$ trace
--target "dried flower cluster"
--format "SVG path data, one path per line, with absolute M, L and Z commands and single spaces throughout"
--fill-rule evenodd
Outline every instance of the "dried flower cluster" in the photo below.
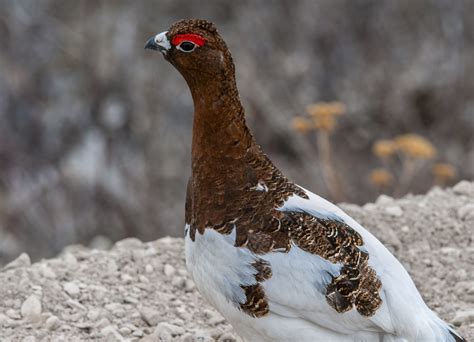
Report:
M 317 132 L 317 139 L 318 151 L 320 156 L 323 175 L 328 188 L 329 193 L 332 199 L 336 201 L 340 201 L 344 199 L 343 190 L 340 179 L 333 165 L 331 155 L 331 150 L 330 135 L 337 123 L 337 117 L 345 113 L 346 109 L 342 103 L 338 102 L 321 102 L 309 105 L 306 109 L 307 115 L 295 117 L 292 122 L 293 129 L 300 133 L 307 133 L 313 131 Z
M 421 171 L 428 161 L 432 160 L 437 157 L 438 152 L 431 142 L 422 136 L 415 134 L 406 134 L 395 137 L 393 140 L 379 140 L 375 142 L 372 148 L 374 155 L 380 159 L 385 168 L 376 168 L 370 172 L 369 177 L 370 182 L 378 189 L 387 188 L 392 185 L 396 185 L 395 195 L 400 195 L 406 192 L 413 180 Z M 452 165 L 445 163 L 437 163 L 432 168 L 432 172 L 435 184 L 444 185 L 456 176 L 456 171 Z M 400 165 L 400 172 L 396 173 L 397 177 L 393 176 L 393 172 L 389 171 L 389 167 L 393 169 L 395 164 Z M 398 162 L 393 159 L 398 156 Z
M 308 106 L 306 111 L 309 116 L 300 116 L 293 118 L 292 125 L 295 130 L 301 133 L 306 133 L 312 130 L 319 130 L 329 132 L 333 131 L 337 122 L 336 117 L 345 113 L 346 109 L 342 103 L 338 102 L 319 102 Z

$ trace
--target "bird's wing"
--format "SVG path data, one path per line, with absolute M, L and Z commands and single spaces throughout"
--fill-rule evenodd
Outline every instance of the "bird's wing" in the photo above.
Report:
M 307 199 L 293 194 L 278 210 L 283 214 L 282 224 L 293 225 L 289 228 L 292 240 L 291 249 L 286 253 L 269 253 L 261 257 L 271 265 L 272 277 L 263 283 L 270 311 L 281 316 L 297 317 L 339 332 L 350 333 L 364 330 L 394 333 L 412 325 L 417 311 L 422 315 L 426 315 L 426 307 L 409 275 L 395 257 L 371 234 L 334 204 L 304 189 L 307 195 Z

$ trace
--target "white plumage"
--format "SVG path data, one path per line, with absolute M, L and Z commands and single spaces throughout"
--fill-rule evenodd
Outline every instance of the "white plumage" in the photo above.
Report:
M 339 313 L 326 303 L 323 286 L 327 277 L 338 272 L 341 266 L 332 263 L 316 255 L 307 253 L 294 244 L 288 253 L 272 252 L 262 255 L 255 255 L 246 248 L 234 248 L 235 236 L 235 228 L 231 235 L 223 235 L 212 229 L 206 229 L 203 235 L 197 233 L 193 242 L 186 233 L 186 255 L 187 265 L 201 294 L 229 321 L 242 337 L 249 341 L 362 341 L 366 342 L 377 341 L 417 341 L 436 342 L 455 341 L 447 324 L 437 317 L 425 304 L 407 272 L 393 255 L 376 238 L 339 208 L 326 200 L 306 190 L 309 200 L 293 194 L 279 210 L 305 212 L 317 217 L 343 220 L 363 237 L 365 250 L 370 254 L 369 265 L 374 268 L 382 283 L 381 295 L 383 304 L 372 317 L 364 317 L 354 309 L 344 313 Z M 240 285 L 253 285 L 255 270 L 250 266 L 258 257 L 270 263 L 273 277 L 262 283 L 269 303 L 270 313 L 264 317 L 254 318 L 241 311 L 230 298 L 235 299 L 240 303 L 245 301 L 244 293 Z

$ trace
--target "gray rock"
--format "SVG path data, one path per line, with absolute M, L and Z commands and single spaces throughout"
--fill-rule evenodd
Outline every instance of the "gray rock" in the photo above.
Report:
M 57 329 L 61 326 L 61 322 L 59 318 L 58 317 L 53 315 L 48 318 L 45 323 L 45 327 L 49 330 L 52 331 Z
M 63 286 L 64 291 L 69 295 L 74 298 L 79 296 L 80 293 L 80 289 L 78 285 L 73 282 L 68 282 L 69 283 L 65 283 Z
M 464 221 L 474 221 L 474 203 L 469 203 L 459 208 L 457 211 L 458 218 Z
M 458 326 L 466 324 L 473 323 L 474 321 L 474 309 L 467 309 L 469 310 L 458 311 L 455 316 L 452 323 Z
M 161 339 L 165 341 L 167 341 L 166 337 L 170 340 L 174 337 L 181 335 L 183 335 L 185 332 L 184 328 L 171 324 L 164 322 L 158 324 L 153 334 L 157 336 Z
M 13 269 L 22 267 L 26 267 L 31 265 L 31 260 L 28 254 L 24 253 L 21 254 L 15 259 L 9 263 L 4 267 L 4 270 Z
M 143 244 L 139 239 L 135 238 L 127 238 L 116 242 L 115 247 L 116 248 L 120 249 L 124 249 L 128 250 L 135 249 L 142 247 Z
M 168 264 L 167 263 L 164 267 L 164 274 L 168 277 L 170 277 L 174 275 L 176 271 L 174 267 Z
M 456 184 L 453 188 L 454 193 L 458 194 L 459 195 L 474 196 L 474 182 L 471 182 L 464 180 Z
M 158 311 L 154 309 L 147 307 L 141 307 L 138 309 L 141 317 L 147 324 L 151 326 L 155 326 L 156 325 L 162 321 L 162 314 Z
M 24 301 L 21 307 L 21 315 L 25 318 L 29 319 L 30 320 L 38 320 L 39 317 L 42 311 L 42 307 L 41 302 L 37 296 L 35 295 L 31 295 Z
M 385 212 L 390 215 L 395 217 L 399 217 L 403 215 L 403 211 L 401 207 L 397 206 L 390 206 L 386 208 L 385 207 Z

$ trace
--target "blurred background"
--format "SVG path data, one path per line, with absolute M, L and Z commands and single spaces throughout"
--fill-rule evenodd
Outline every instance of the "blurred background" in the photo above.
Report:
M 184 80 L 159 54 L 143 50 L 144 43 L 151 36 L 166 29 L 177 19 L 195 17 L 214 21 L 232 51 L 237 70 L 237 78 L 249 125 L 268 154 L 290 179 L 332 200 L 362 204 L 374 200 L 382 193 L 397 197 L 409 193 L 423 193 L 435 184 L 445 187 L 461 179 L 474 179 L 474 1 L 426 0 L 379 1 L 373 0 L 202 1 L 168 0 L 151 1 L 49 0 L 0 0 L 0 265 L 26 251 L 34 258 L 54 256 L 66 245 L 76 243 L 104 247 L 113 241 L 129 236 L 150 240 L 165 235 L 181 236 L 183 231 L 185 189 L 190 170 L 192 100 Z

